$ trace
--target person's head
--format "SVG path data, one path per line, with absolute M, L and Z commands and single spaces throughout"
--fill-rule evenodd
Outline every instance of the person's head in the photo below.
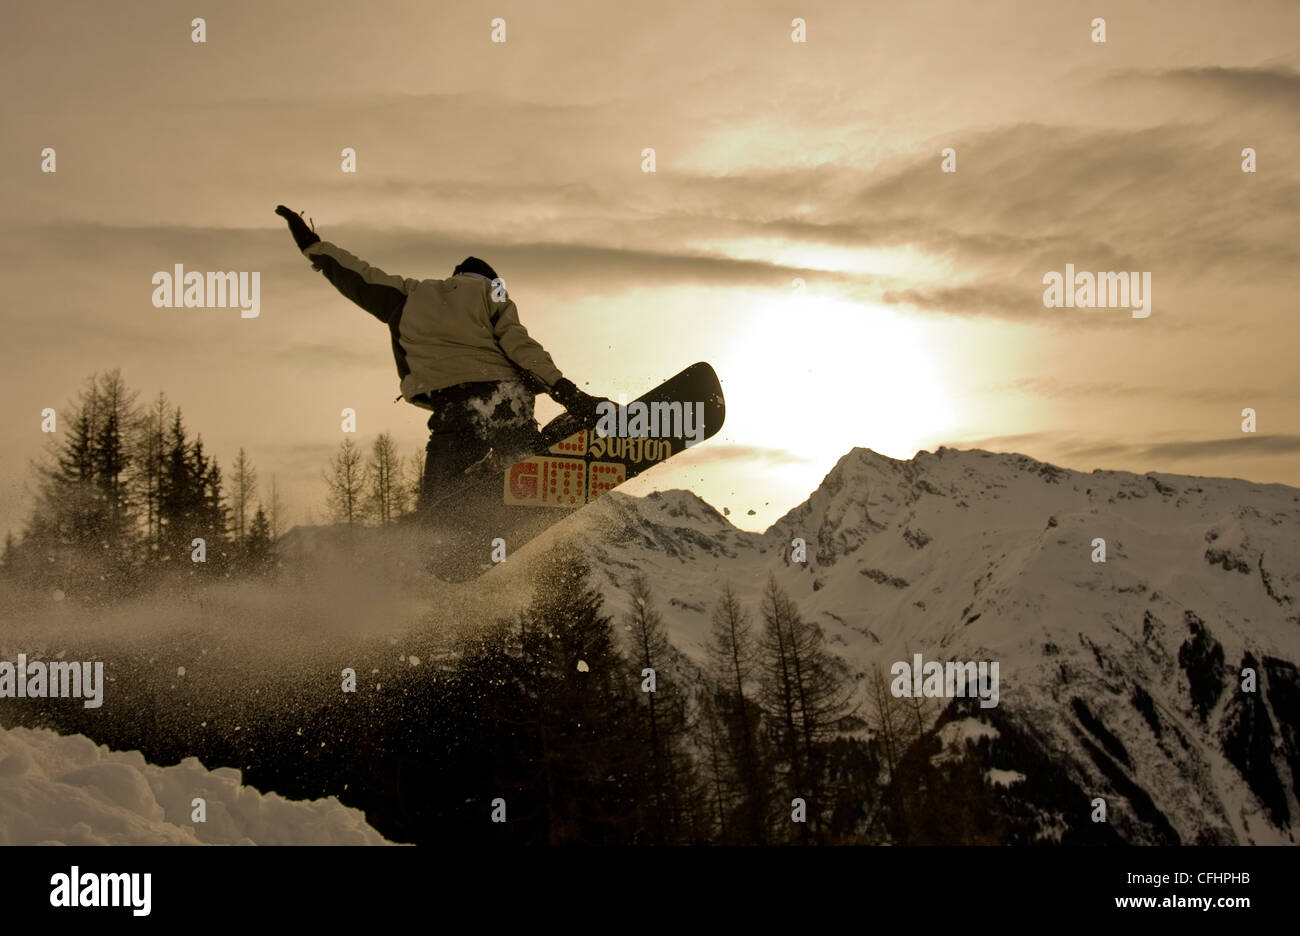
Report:
M 477 257 L 469 256 L 455 267 L 453 274 L 470 273 L 481 275 L 490 280 L 498 280 L 498 275 L 489 264 Z

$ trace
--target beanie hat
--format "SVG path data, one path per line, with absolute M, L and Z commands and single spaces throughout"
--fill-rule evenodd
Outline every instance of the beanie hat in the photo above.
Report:
M 469 256 L 454 268 L 453 275 L 464 273 L 475 273 L 483 276 L 490 280 L 498 280 L 498 275 L 489 264 L 477 257 Z

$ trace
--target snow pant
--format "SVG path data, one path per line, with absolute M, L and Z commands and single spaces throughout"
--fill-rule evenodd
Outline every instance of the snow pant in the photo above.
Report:
M 521 381 L 491 381 L 462 384 L 426 394 L 435 411 L 428 421 L 430 432 L 420 496 L 421 511 L 429 508 L 465 484 L 465 470 L 492 451 L 499 455 L 536 450 L 541 439 L 533 410 L 534 396 Z M 460 504 L 450 504 L 438 513 L 454 512 Z

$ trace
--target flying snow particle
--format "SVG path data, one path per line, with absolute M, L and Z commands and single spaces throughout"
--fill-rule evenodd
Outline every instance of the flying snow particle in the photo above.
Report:
M 412 666 L 416 666 L 420 665 L 420 659 L 416 656 L 413 655 L 409 657 L 409 664 Z
M 583 660 L 579 660 L 577 664 L 577 671 L 584 673 L 589 672 L 589 667 L 587 663 Z
M 177 672 L 178 677 L 182 677 L 186 675 L 186 668 L 183 666 L 179 666 Z
M 55 589 L 52 594 L 52 598 L 54 602 L 59 602 L 63 601 L 65 597 L 65 593 L 60 589 Z

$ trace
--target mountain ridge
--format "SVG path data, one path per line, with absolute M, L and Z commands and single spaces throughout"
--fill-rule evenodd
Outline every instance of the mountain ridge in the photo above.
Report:
M 730 581 L 750 609 L 770 575 L 788 591 L 858 681 L 920 651 L 927 660 L 1000 660 L 1003 686 L 998 709 L 970 714 L 999 737 L 980 747 L 1009 810 L 1042 815 L 1026 824 L 1048 839 L 1063 827 L 1073 841 L 1089 835 L 1088 805 L 1098 796 L 1113 804 L 1107 831 L 1130 842 L 1294 842 L 1297 818 L 1300 628 L 1300 488 L 1235 479 L 1103 470 L 1083 474 L 1017 454 L 943 448 L 902 461 L 857 447 L 841 458 L 810 497 L 760 533 L 739 530 L 696 494 L 678 489 L 636 498 L 613 491 L 516 555 L 525 562 L 554 538 L 575 537 L 583 544 L 612 611 L 624 610 L 630 575 L 643 572 L 655 586 L 673 645 L 702 666 L 710 609 L 721 582 Z M 1255 671 L 1256 692 L 1242 691 L 1246 669 Z M 1065 803 L 1046 786 L 1077 790 Z M 806 562 L 793 559 L 800 539 L 806 544 Z M 943 723 L 959 717 L 960 706 L 950 706 Z M 1029 779 L 1005 784 L 1012 773 Z

